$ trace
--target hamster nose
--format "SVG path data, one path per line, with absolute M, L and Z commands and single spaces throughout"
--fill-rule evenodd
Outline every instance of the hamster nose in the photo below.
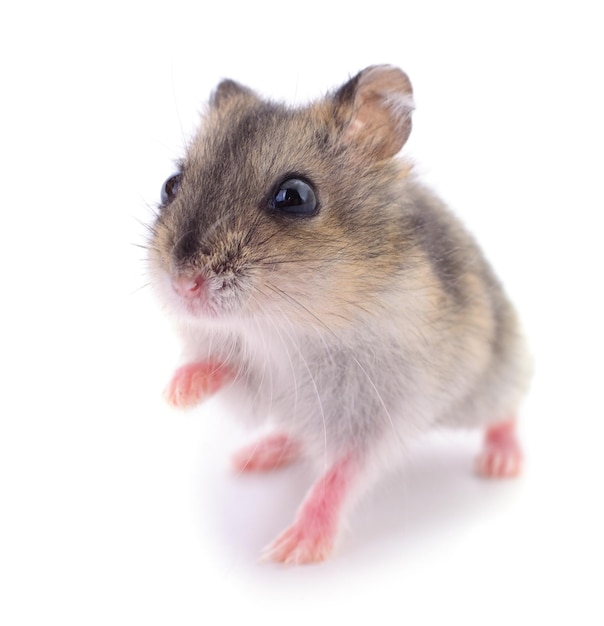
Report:
M 196 276 L 192 277 L 186 276 L 179 276 L 172 279 L 172 284 L 175 291 L 180 295 L 184 297 L 194 297 L 199 295 L 206 280 L 201 276 Z

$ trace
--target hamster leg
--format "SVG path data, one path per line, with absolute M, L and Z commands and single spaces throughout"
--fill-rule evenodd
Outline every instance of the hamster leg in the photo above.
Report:
M 262 560 L 293 564 L 303 564 L 321 561 L 328 557 L 333 549 L 343 508 L 351 494 L 351 490 L 358 476 L 358 464 L 351 456 L 333 464 L 328 470 L 311 488 L 297 513 L 294 523 L 263 551 Z
M 275 433 L 265 437 L 253 444 L 246 446 L 235 453 L 232 458 L 232 464 L 235 470 L 242 472 L 261 471 L 266 471 L 278 468 L 288 464 L 300 456 L 301 448 L 299 443 L 282 433 Z
M 507 478 L 517 476 L 521 470 L 523 458 L 522 450 L 516 434 L 516 421 L 513 419 L 490 426 L 486 429 L 482 451 L 477 457 L 475 466 L 477 473 L 485 477 L 496 478 Z
M 207 362 L 189 363 L 176 370 L 170 382 L 164 391 L 163 395 L 166 401 L 174 407 L 182 408 L 194 405 L 217 391 L 232 377 L 228 369 L 217 362 Z

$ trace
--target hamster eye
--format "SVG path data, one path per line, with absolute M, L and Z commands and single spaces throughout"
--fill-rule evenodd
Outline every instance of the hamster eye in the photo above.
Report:
M 167 204 L 173 200 L 179 187 L 182 176 L 182 174 L 178 173 L 169 177 L 164 183 L 162 187 L 161 194 L 161 204 Z
M 317 213 L 317 202 L 315 193 L 311 185 L 302 179 L 292 178 L 284 181 L 277 189 L 270 203 L 271 208 L 291 215 L 300 216 L 311 216 Z

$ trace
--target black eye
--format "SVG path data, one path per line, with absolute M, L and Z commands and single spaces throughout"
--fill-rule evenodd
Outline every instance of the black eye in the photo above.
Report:
M 275 192 L 271 202 L 271 207 L 277 210 L 291 215 L 302 216 L 311 216 L 315 214 L 317 210 L 317 203 L 316 196 L 310 184 L 301 179 L 293 178 L 284 181 Z
M 161 194 L 161 204 L 167 204 L 173 200 L 179 187 L 182 176 L 179 172 L 169 177 L 164 183 L 162 187 Z

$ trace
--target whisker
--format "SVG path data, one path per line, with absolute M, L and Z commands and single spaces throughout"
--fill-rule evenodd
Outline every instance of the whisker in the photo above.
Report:
M 313 319 L 333 337 L 334 337 L 339 347 L 346 351 L 350 356 L 353 361 L 358 367 L 371 386 L 375 394 L 383 409 L 389 423 L 395 436 L 400 443 L 403 443 L 396 428 L 395 424 L 385 402 L 374 381 L 365 368 L 359 361 L 351 349 L 345 345 L 333 330 L 328 325 L 309 309 L 292 296 L 274 285 L 266 284 L 269 289 L 306 313 Z
M 196 232 L 196 229 L 192 228 L 181 234 L 177 240 L 172 244 L 172 250 L 175 251 L 180 243 L 182 241 L 188 236 L 191 234 Z
M 132 296 L 145 289 L 151 286 L 151 282 L 148 282 L 144 284 L 130 292 L 129 295 Z
M 143 249 L 147 251 L 154 249 L 150 244 L 143 244 L 132 242 L 130 242 L 130 245 Z
M 275 305 L 281 314 L 284 321 L 287 322 L 292 329 L 292 335 L 285 328 L 283 329 L 289 338 L 292 345 L 297 352 L 308 375 L 315 395 L 317 399 L 320 413 L 322 418 L 324 441 L 324 458 L 325 468 L 327 468 L 327 424 L 325 411 L 317 382 L 298 342 L 295 338 L 295 330 L 291 320 L 278 305 Z M 266 285 L 270 290 L 271 286 Z
M 258 212 L 252 223 L 248 229 L 248 231 L 246 235 L 243 239 L 240 246 L 242 248 L 247 248 L 249 245 L 252 238 L 255 233 L 261 218 L 261 214 L 258 210 Z
M 298 401 L 298 380 L 296 374 L 296 369 L 294 366 L 293 360 L 287 344 L 282 335 L 278 325 L 272 317 L 268 317 L 269 321 L 271 322 L 272 326 L 279 338 L 287 356 L 294 382 L 294 408 L 293 412 L 295 415 Z M 293 346 L 294 344 L 294 338 L 284 329 Z M 256 287 L 254 288 L 266 298 L 266 295 L 260 288 Z M 279 305 L 275 305 L 281 315 L 282 314 L 284 319 L 283 311 Z M 261 304 L 253 293 L 252 297 L 261 307 Z
M 273 370 L 269 365 L 269 350 L 265 334 L 259 323 L 258 319 L 254 317 L 254 321 L 260 337 L 264 346 L 262 375 L 260 383 L 258 387 L 256 398 L 264 382 L 267 373 L 268 371 L 270 389 L 268 409 L 268 414 L 270 414 L 272 408 L 274 392 L 273 377 Z

